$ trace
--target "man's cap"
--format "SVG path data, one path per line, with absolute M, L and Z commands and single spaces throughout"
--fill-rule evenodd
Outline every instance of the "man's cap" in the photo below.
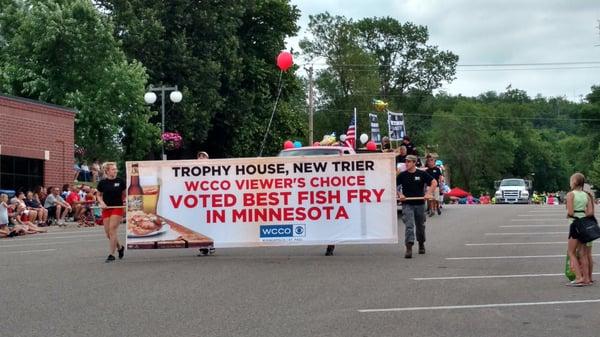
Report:
M 406 161 L 410 161 L 417 162 L 417 156 L 413 155 L 407 155 L 405 159 Z

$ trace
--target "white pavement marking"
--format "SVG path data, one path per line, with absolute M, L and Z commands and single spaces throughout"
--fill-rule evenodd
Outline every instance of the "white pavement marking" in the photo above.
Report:
M 514 232 L 510 233 L 485 233 L 485 235 L 492 236 L 512 235 L 559 235 L 568 234 L 568 232 Z
M 567 219 L 561 219 L 554 218 L 550 219 L 511 219 L 511 221 L 516 222 L 533 222 L 537 221 L 552 222 L 561 222 L 565 223 L 569 220 Z
M 89 233 L 104 232 L 104 229 L 102 228 L 98 229 L 90 229 L 78 231 L 69 231 L 65 232 L 61 231 L 55 231 L 44 233 L 46 235 L 54 235 L 73 234 L 82 234 Z
M 46 252 L 54 251 L 57 249 L 44 249 L 42 250 L 37 250 L 19 251 L 3 251 L 2 254 L 9 254 L 14 253 L 12 254 L 21 253 L 29 253 Z
M 417 278 L 412 279 L 418 281 L 441 280 L 452 280 L 475 279 L 484 279 L 507 278 L 513 278 L 536 277 L 542 277 L 563 276 L 564 278 L 564 273 L 551 273 L 547 274 L 524 274 L 502 275 L 488 275 L 466 276 L 459 276 L 439 277 Z M 600 271 L 599 273 L 592 273 L 595 275 L 600 275 Z
M 519 228 L 536 227 L 566 227 L 566 225 L 562 224 L 560 225 L 507 225 L 499 226 L 499 228 Z
M 88 234 L 86 235 L 79 235 L 63 236 L 55 237 L 57 236 L 49 237 L 43 237 L 41 236 L 37 237 L 17 238 L 13 240 L 10 241 L 12 242 L 17 242 L 35 240 L 35 241 L 40 240 L 47 240 L 62 239 L 77 238 L 96 237 L 100 236 L 102 237 L 106 237 L 106 234 Z M 42 234 L 37 234 L 40 235 L 44 235 Z
M 505 307 L 537 306 L 546 305 L 580 304 L 591 303 L 600 303 L 600 299 L 593 299 L 591 300 L 575 300 L 559 301 L 537 302 L 527 302 L 488 304 L 472 305 L 441 306 L 419 307 L 404 307 L 398 308 L 376 309 L 363 309 L 357 311 L 363 313 L 387 312 L 408 311 L 415 311 L 438 310 L 468 309 L 494 308 Z
M 520 214 L 519 217 L 538 217 L 539 219 L 540 215 L 538 214 Z M 558 218 L 558 214 L 559 215 L 557 212 L 556 216 L 551 217 L 552 214 L 548 214 L 549 216 L 545 218 L 551 219 L 555 219 Z M 566 211 L 564 214 L 566 215 Z
M 16 247 L 37 246 L 47 246 L 51 245 L 70 244 L 84 242 L 99 242 L 107 240 L 105 239 L 101 240 L 76 240 L 60 242 L 56 242 L 36 243 L 29 243 L 21 245 L 21 244 L 0 245 L 0 248 Z
M 556 210 L 538 211 L 529 211 L 529 213 L 549 214 L 564 214 L 566 211 L 566 209 L 561 209 L 563 210 Z
M 497 246 L 518 245 L 548 245 L 561 244 L 566 246 L 567 244 L 566 239 L 565 241 L 557 242 L 528 242 L 506 243 L 467 243 L 464 245 L 469 246 Z
M 503 259 L 522 259 L 545 258 L 566 258 L 566 253 L 562 254 L 550 255 L 531 255 L 523 256 L 519 255 L 515 256 L 490 256 L 468 257 L 456 257 L 444 258 L 447 260 L 480 260 Z M 600 256 L 600 254 L 593 254 L 593 256 Z

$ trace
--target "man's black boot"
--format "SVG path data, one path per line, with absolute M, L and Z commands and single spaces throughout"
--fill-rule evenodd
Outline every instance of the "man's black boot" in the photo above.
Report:
M 412 258 L 412 251 L 413 243 L 407 243 L 406 246 L 405 258 L 410 259 L 408 258 Z

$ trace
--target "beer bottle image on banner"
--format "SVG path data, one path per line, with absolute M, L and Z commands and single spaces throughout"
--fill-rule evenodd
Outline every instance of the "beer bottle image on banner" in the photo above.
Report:
M 127 205 L 128 211 L 141 211 L 143 208 L 143 191 L 139 179 L 139 175 L 138 164 L 132 164 L 130 179 L 130 184 L 127 191 Z

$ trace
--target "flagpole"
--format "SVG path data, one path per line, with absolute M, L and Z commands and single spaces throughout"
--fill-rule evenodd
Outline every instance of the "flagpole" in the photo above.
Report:
M 354 112 L 355 130 L 355 142 L 354 147 L 355 145 L 355 150 L 358 149 L 357 144 L 359 140 L 358 125 L 357 113 L 357 109 L 358 108 L 354 107 Z
M 388 137 L 392 138 L 391 137 L 392 135 L 391 132 L 390 117 L 390 113 L 389 110 L 386 110 L 387 117 L 388 133 Z M 397 144 L 398 145 L 397 141 L 395 139 L 396 145 L 396 147 L 398 147 Z M 393 142 L 390 143 L 393 144 Z

